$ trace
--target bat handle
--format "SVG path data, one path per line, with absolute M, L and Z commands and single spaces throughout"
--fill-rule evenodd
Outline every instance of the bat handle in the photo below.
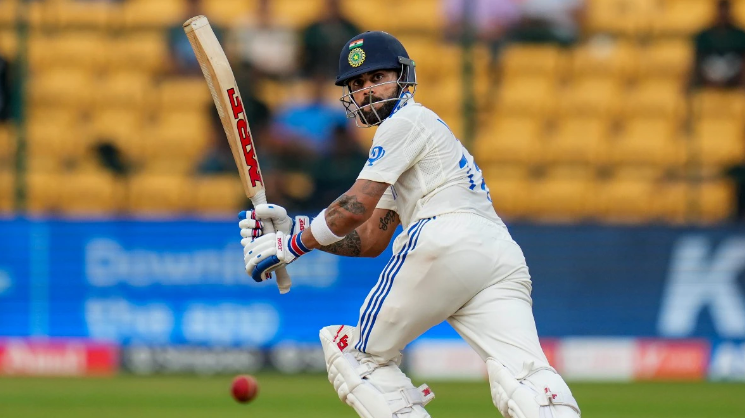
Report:
M 290 276 L 285 267 L 281 267 L 275 271 L 276 277 L 276 281 L 280 294 L 284 294 L 289 292 L 292 284 Z M 267 200 L 265 190 L 261 189 L 254 196 L 250 198 L 251 201 L 254 206 L 261 204 L 266 204 Z M 273 223 L 265 223 L 263 227 L 266 233 L 271 233 L 276 232 Z

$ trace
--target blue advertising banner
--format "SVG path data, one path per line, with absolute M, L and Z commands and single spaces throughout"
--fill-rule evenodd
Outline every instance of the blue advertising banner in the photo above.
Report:
M 181 344 L 211 346 L 269 347 L 284 342 L 316 343 L 319 328 L 336 323 L 356 324 L 360 306 L 391 252 L 376 259 L 342 258 L 316 251 L 289 266 L 295 284 L 290 294 L 280 295 L 274 283 L 255 284 L 245 273 L 236 222 L 188 220 L 164 221 L 125 220 L 89 221 L 19 219 L 0 221 L 0 336 L 91 337 L 125 344 Z M 717 340 L 745 340 L 745 227 L 705 228 L 515 225 L 509 229 L 524 250 L 534 281 L 534 310 L 541 337 L 586 336 L 701 337 Z M 457 336 L 445 323 L 427 333 L 428 338 L 449 338 Z

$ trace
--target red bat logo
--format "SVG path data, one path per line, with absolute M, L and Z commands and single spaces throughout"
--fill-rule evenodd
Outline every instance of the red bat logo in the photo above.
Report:
M 257 183 L 263 184 L 258 163 L 253 146 L 253 143 L 246 119 L 240 117 L 244 112 L 244 108 L 240 98 L 236 92 L 234 87 L 227 90 L 230 101 L 240 140 L 245 161 L 248 167 L 249 176 L 253 187 L 257 187 Z

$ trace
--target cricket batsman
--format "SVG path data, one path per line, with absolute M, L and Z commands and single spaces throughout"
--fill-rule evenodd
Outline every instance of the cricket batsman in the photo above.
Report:
M 302 216 L 291 218 L 279 205 L 259 205 L 247 213 L 243 211 L 240 224 L 247 273 L 259 282 L 268 279 L 271 272 L 314 250 L 352 257 L 376 257 L 386 249 L 399 223 L 404 231 L 394 239 L 393 255 L 362 305 L 357 327 L 336 325 L 323 328 L 320 332 L 329 378 L 340 398 L 364 418 L 430 418 L 424 407 L 435 396 L 426 384 L 416 388 L 400 369 L 401 350 L 425 331 L 446 320 L 486 362 L 493 403 L 506 418 L 579 418 L 581 412 L 567 384 L 548 362 L 540 346 L 532 311 L 531 279 L 522 251 L 494 210 L 482 173 L 472 157 L 438 115 L 414 100 L 416 85 L 415 63 L 398 40 L 386 32 L 366 32 L 349 40 L 341 52 L 336 84 L 343 89 L 342 101 L 349 117 L 362 127 L 378 126 L 368 158 L 351 188 L 311 220 Z M 262 228 L 264 222 L 273 222 L 278 232 L 264 235 Z

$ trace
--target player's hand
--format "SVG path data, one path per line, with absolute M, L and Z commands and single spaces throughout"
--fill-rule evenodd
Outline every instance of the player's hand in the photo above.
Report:
M 264 222 L 271 222 L 276 231 L 280 231 L 288 235 L 292 235 L 297 234 L 303 230 L 309 225 L 310 221 L 309 217 L 305 216 L 297 216 L 293 218 L 289 217 L 285 209 L 281 206 L 270 204 L 264 204 L 256 206 L 253 210 L 245 211 L 241 211 L 238 216 L 240 220 L 239 225 L 241 229 L 242 243 L 244 247 L 252 240 L 264 234 Z
M 295 235 L 287 235 L 281 231 L 264 235 L 252 240 L 252 242 L 244 246 L 244 259 L 246 271 L 257 283 L 266 280 L 271 277 L 270 273 L 275 270 L 281 267 L 291 263 L 296 259 L 310 251 L 303 245 L 301 240 L 302 232 Z

